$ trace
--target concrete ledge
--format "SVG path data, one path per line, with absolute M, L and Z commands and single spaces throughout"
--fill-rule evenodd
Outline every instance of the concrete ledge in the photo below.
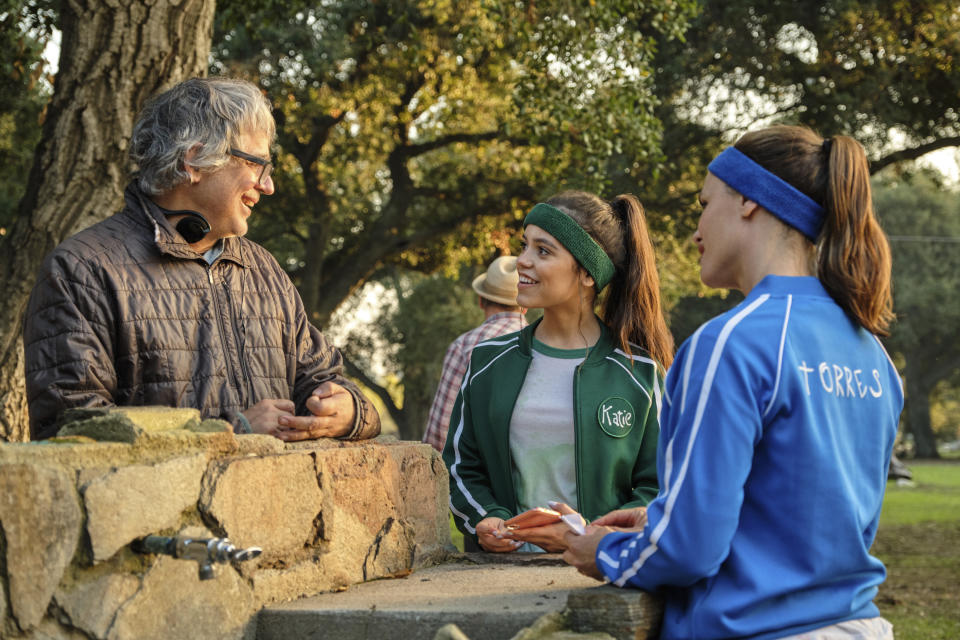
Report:
M 402 579 L 377 581 L 358 585 L 339 593 L 324 594 L 266 608 L 258 615 L 257 640 L 285 640 L 291 638 L 307 640 L 355 640 L 395 638 L 432 640 L 442 626 L 453 622 L 472 640 L 502 640 L 510 638 L 545 614 L 563 610 L 570 593 L 600 584 L 566 565 L 554 554 L 509 554 L 505 556 L 479 553 L 485 564 L 476 564 L 469 554 L 453 562 L 416 572 Z M 495 558 L 509 558 L 509 562 L 496 562 Z

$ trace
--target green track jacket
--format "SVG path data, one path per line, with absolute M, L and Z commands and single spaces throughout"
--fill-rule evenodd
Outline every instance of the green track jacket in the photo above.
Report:
M 615 346 L 610 332 L 604 325 L 601 337 L 574 375 L 575 443 L 577 491 L 580 513 L 590 521 L 616 508 L 645 506 L 658 492 L 656 461 L 662 381 L 658 366 L 645 351 L 631 344 L 632 358 Z M 519 511 L 511 471 L 513 466 L 509 444 L 509 423 L 530 363 L 532 336 L 539 321 L 518 332 L 480 342 L 472 352 L 471 361 L 455 403 L 443 455 L 450 474 L 450 504 L 458 529 L 475 538 L 475 526 L 486 517 L 510 518 Z

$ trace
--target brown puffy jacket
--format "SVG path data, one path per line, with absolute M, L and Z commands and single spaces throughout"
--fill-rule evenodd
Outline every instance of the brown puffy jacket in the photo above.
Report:
M 46 258 L 29 303 L 24 330 L 26 382 L 32 438 L 37 439 L 54 436 L 61 411 L 68 408 L 120 405 L 159 405 L 198 408 L 204 417 L 224 418 L 241 431 L 239 413 L 265 398 L 293 399 L 298 415 L 310 415 L 304 404 L 317 384 L 330 380 L 347 388 L 354 397 L 357 417 L 348 439 L 368 438 L 379 434 L 380 420 L 375 408 L 356 386 L 342 376 L 342 356 L 307 319 L 299 294 L 276 260 L 263 247 L 243 238 L 225 238 L 223 253 L 211 266 L 172 229 L 162 212 L 134 186 L 127 187 L 124 210 L 66 240 Z

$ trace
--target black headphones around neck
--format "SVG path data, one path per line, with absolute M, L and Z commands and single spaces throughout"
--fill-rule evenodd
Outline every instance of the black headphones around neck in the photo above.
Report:
M 173 211 L 167 210 L 163 210 L 166 216 L 182 215 L 186 216 L 178 222 L 175 226 L 176 231 L 181 235 L 188 244 L 193 244 L 203 239 L 210 232 L 211 227 L 208 221 L 199 213 L 191 210 L 179 210 Z

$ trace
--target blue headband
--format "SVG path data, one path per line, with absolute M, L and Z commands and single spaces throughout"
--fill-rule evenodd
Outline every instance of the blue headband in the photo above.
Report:
M 815 243 L 822 226 L 825 214 L 821 205 L 795 187 L 769 171 L 735 148 L 729 146 L 709 164 L 708 170 L 729 186 L 744 196 L 757 203 L 783 222 L 804 234 L 809 239 Z

